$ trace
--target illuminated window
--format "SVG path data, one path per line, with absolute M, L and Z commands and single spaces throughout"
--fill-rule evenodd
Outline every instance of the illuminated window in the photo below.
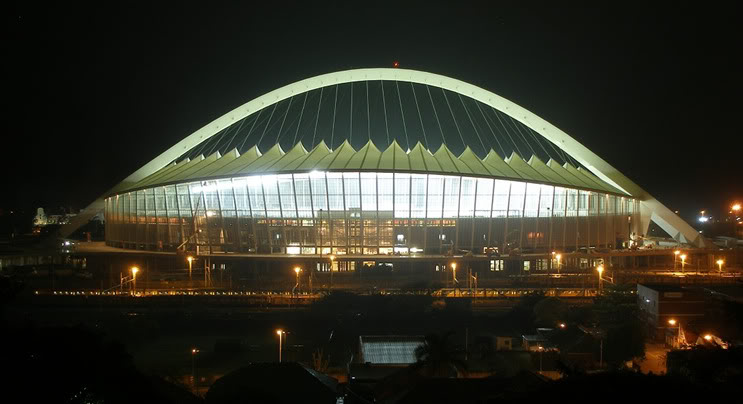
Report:
M 448 218 L 455 218 L 458 216 L 459 200 L 460 177 L 445 177 L 444 188 L 444 208 L 443 217 Z
M 504 260 L 491 260 L 490 263 L 490 270 L 493 271 L 502 271 L 504 268 Z
M 544 233 L 542 232 L 528 232 L 527 234 L 527 238 L 530 240 L 535 240 L 533 239 L 539 240 L 543 240 L 544 238 Z
M 377 207 L 377 192 L 376 173 L 360 173 L 361 199 L 361 206 L 364 211 L 376 211 Z
M 508 214 L 509 217 L 521 217 L 523 214 L 523 210 L 526 193 L 526 184 L 519 182 L 512 182 L 511 184 L 509 205 Z
M 461 189 L 460 196 L 459 217 L 471 217 L 474 215 L 475 201 L 475 185 L 477 180 L 474 178 L 469 178 L 465 177 L 461 179 Z
M 536 262 L 536 270 L 542 271 L 547 270 L 548 270 L 549 266 L 549 259 L 537 259 Z
M 493 179 L 478 178 L 477 181 L 477 188 L 475 208 L 475 217 L 491 217 L 493 186 Z
M 440 218 L 442 213 L 443 205 L 443 193 L 444 177 L 435 175 L 428 175 L 428 187 L 427 210 L 427 218 Z

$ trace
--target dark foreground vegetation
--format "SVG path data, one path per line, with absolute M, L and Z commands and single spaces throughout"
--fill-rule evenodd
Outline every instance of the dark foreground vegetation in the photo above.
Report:
M 734 347 L 724 352 L 707 348 L 698 349 L 682 357 L 669 357 L 670 375 L 643 375 L 626 368 L 627 361 L 644 355 L 645 331 L 638 318 L 632 288 L 614 287 L 590 306 L 572 307 L 560 300 L 537 294 L 524 297 L 509 312 L 481 314 L 474 311 L 467 299 L 437 299 L 431 296 L 357 296 L 336 291 L 309 308 L 272 310 L 248 313 L 189 308 L 182 311 L 132 313 L 108 308 L 85 307 L 78 310 L 39 309 L 14 301 L 23 286 L 6 277 L 0 281 L 4 356 L 6 394 L 30 402 L 101 403 L 163 402 L 287 402 L 287 386 L 292 386 L 292 378 L 305 378 L 305 369 L 333 375 L 342 374 L 357 353 L 358 335 L 427 335 L 427 344 L 418 354 L 419 361 L 375 389 L 360 393 L 340 382 L 335 393 L 346 395 L 346 402 L 368 402 L 370 397 L 377 397 L 379 402 L 497 402 L 563 398 L 615 402 L 633 400 L 721 400 L 738 393 L 743 382 L 743 353 Z M 540 368 L 532 361 L 521 365 L 508 362 L 508 356 L 494 350 L 493 336 L 529 334 L 539 327 L 555 328 L 562 322 L 571 328 L 580 325 L 602 330 L 602 369 L 598 371 L 564 362 L 557 356 L 549 361 L 567 377 L 553 382 L 534 374 Z M 301 363 L 302 369 L 286 367 L 288 373 L 262 371 L 258 379 L 252 364 L 277 362 L 277 327 L 289 331 L 284 361 Z M 215 376 L 199 386 L 189 385 L 184 377 L 194 371 Z M 484 366 L 493 375 L 485 379 L 465 378 Z M 191 362 L 190 347 L 199 347 L 198 362 Z M 177 353 L 177 361 L 166 351 L 172 347 Z M 727 317 L 734 323 L 741 320 L 734 315 Z M 290 401 L 303 396 L 292 393 Z

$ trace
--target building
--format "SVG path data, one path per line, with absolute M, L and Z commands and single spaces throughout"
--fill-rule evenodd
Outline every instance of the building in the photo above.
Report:
M 451 257 L 471 256 L 468 266 L 482 274 L 510 271 L 524 272 L 546 270 L 562 265 L 551 252 L 584 253 L 629 248 L 653 221 L 679 242 L 698 247 L 706 245 L 699 233 L 621 173 L 562 131 L 527 110 L 484 89 L 445 76 L 405 69 L 359 69 L 321 75 L 284 86 L 238 107 L 190 135 L 109 190 L 62 230 L 63 237 L 102 209 L 106 216 L 106 243 L 112 247 L 145 251 L 183 252 L 212 259 L 238 258 L 264 268 L 297 263 L 313 272 L 349 272 L 361 269 L 448 272 Z M 574 259 L 574 267 L 596 265 L 588 259 L 565 255 L 562 264 Z M 441 277 L 458 284 L 456 272 Z
M 705 301 L 703 293 L 698 290 L 670 285 L 649 285 L 637 284 L 637 290 L 639 307 L 646 320 L 650 336 L 660 340 L 665 340 L 666 334 L 670 332 L 676 338 L 683 333 L 683 327 L 687 327 L 705 316 Z M 672 342 L 668 345 L 677 345 L 677 342 Z

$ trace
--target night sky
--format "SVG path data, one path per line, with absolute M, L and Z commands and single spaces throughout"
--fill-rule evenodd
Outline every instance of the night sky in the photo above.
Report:
M 686 218 L 703 209 L 718 213 L 736 199 L 743 200 L 740 157 L 743 147 L 740 124 L 742 84 L 740 14 L 735 6 L 711 6 L 705 9 L 678 4 L 655 8 L 639 5 L 576 7 L 515 6 L 523 2 L 487 2 L 453 6 L 426 2 L 405 4 L 374 2 L 295 6 L 283 1 L 275 9 L 257 6 L 190 8 L 181 5 L 95 6 L 67 2 L 50 6 L 20 3 L 5 11 L 3 45 L 4 97 L 2 164 L 4 184 L 0 207 L 4 209 L 81 208 L 185 136 L 235 107 L 276 88 L 314 75 L 353 68 L 399 66 L 446 75 L 483 87 L 528 109 L 569 134 Z

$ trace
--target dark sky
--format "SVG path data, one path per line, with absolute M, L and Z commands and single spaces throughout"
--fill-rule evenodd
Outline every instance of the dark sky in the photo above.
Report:
M 621 6 L 599 5 L 593 7 L 525 5 L 521 2 L 490 2 L 449 5 L 430 3 L 341 2 L 331 5 L 297 6 L 285 1 L 274 8 L 255 6 L 192 8 L 181 4 L 100 6 L 67 2 L 49 6 L 23 2 L 6 11 L 3 40 L 4 98 L 2 164 L 4 178 L 1 208 L 82 207 L 179 140 L 233 108 L 282 85 L 323 73 L 361 67 L 389 67 L 398 59 L 402 67 L 447 75 L 486 88 L 534 112 L 574 137 L 684 217 L 701 209 L 718 210 L 743 197 L 740 157 L 743 144 L 739 119 L 742 103 L 740 10 L 734 5 L 671 5 L 650 7 L 621 2 Z

